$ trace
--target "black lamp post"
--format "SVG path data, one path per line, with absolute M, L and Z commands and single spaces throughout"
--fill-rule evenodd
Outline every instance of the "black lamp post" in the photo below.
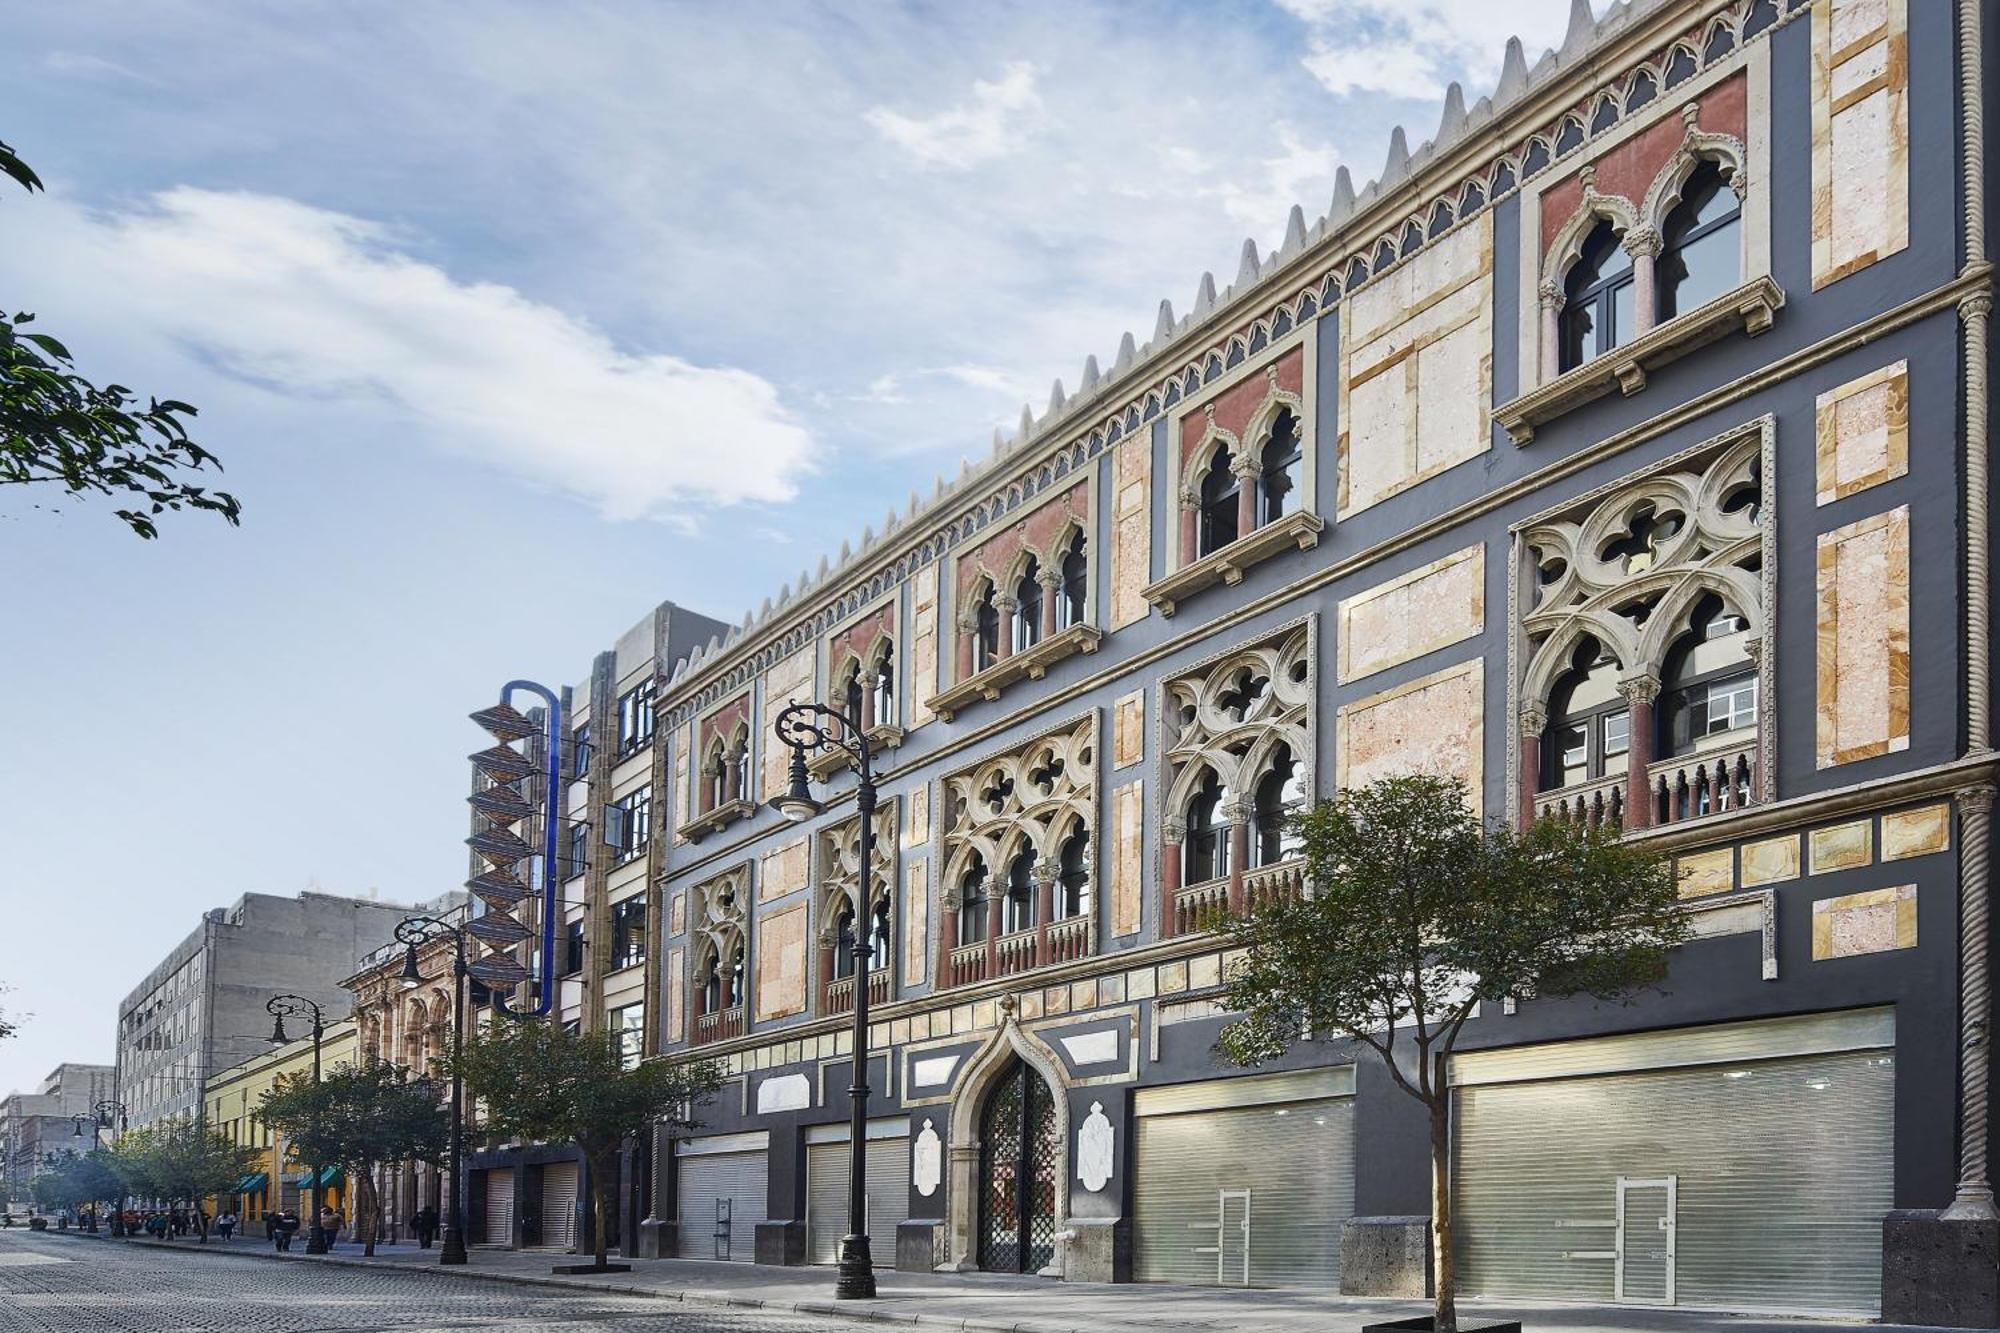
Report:
M 316 1085 L 321 1081 L 321 1052 L 325 1023 L 321 1006 L 307 998 L 291 994 L 273 996 L 266 1004 L 267 1011 L 274 1016 L 274 1026 L 270 1041 L 273 1046 L 281 1046 L 289 1040 L 284 1027 L 284 1018 L 310 1016 L 313 1059 L 313 1080 Z M 307 1254 L 325 1254 L 328 1248 L 327 1237 L 321 1220 L 322 1180 L 325 1164 L 315 1163 L 311 1165 L 310 1206 L 311 1212 Z
M 858 772 L 859 858 L 861 867 L 854 913 L 853 945 L 854 969 L 848 1232 L 841 1241 L 835 1291 L 837 1299 L 871 1299 L 876 1290 L 866 1219 L 865 1183 L 867 1108 L 870 1090 L 867 1080 L 869 967 L 872 933 L 871 890 L 874 868 L 872 816 L 876 806 L 871 745 L 854 721 L 838 711 L 815 702 L 799 702 L 782 709 L 775 723 L 778 738 L 791 749 L 788 792 L 773 803 L 788 821 L 803 824 L 824 809 L 810 792 L 806 759 L 807 750 L 837 750 L 849 756 Z
M 85 1139 L 84 1126 L 89 1123 L 93 1130 L 88 1136 L 94 1149 L 97 1145 L 97 1129 L 111 1127 L 115 1115 L 117 1128 L 122 1135 L 126 1125 L 126 1107 L 114 1100 L 106 1099 L 95 1102 L 90 1113 L 72 1116 L 74 1138 Z M 110 1227 L 110 1235 L 121 1238 L 126 1234 L 124 1226 L 125 1198 L 121 1188 Z M 85 1230 L 93 1233 L 98 1230 L 94 1206 Z
M 465 931 L 433 916 L 414 916 L 400 922 L 394 930 L 396 940 L 405 945 L 405 957 L 400 979 L 406 988 L 414 988 L 424 981 L 418 962 L 418 944 L 438 935 L 450 936 L 454 945 L 452 1041 L 450 1108 L 451 1125 L 448 1160 L 449 1196 L 438 1262 L 444 1265 L 461 1265 L 467 1262 L 462 1216 L 463 1081 L 460 1067 L 463 1044 L 465 985 L 468 974 Z

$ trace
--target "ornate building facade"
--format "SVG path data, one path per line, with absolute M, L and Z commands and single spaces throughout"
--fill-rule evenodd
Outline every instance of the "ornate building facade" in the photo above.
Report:
M 1474 1018 L 1451 1065 L 1462 1291 L 1496 1297 L 1952 1317 L 1942 1236 L 1993 1249 L 1985 1043 L 1992 785 L 1983 6 L 1894 0 L 1622 0 L 1531 66 L 1513 43 L 1498 88 L 1470 105 L 1454 85 L 1434 137 L 1413 150 L 1399 129 L 1380 179 L 1356 193 L 1344 173 L 1325 217 L 1295 212 L 1275 254 L 1246 243 L 1236 281 L 1121 346 L 968 474 L 889 519 L 851 554 L 690 651 L 669 650 L 661 615 L 592 678 L 570 817 L 591 851 L 574 907 L 585 952 L 567 1011 L 635 1032 L 635 1058 L 718 1058 L 730 1073 L 698 1136 L 634 1153 L 621 1227 L 636 1250 L 776 1263 L 826 1262 L 843 1228 L 853 977 L 843 940 L 872 939 L 869 1218 L 878 1264 L 1018 1271 L 1084 1281 L 1170 1280 L 1421 1294 L 1430 1184 L 1422 1117 L 1366 1052 L 1315 1039 L 1269 1070 L 1229 1070 L 1212 1055 L 1229 957 L 1210 928 L 1220 913 L 1310 890 L 1285 815 L 1342 788 L 1410 770 L 1453 775 L 1490 820 L 1605 823 L 1674 858 L 1694 932 L 1659 991 L 1626 1008 L 1527 998 Z M 881 793 L 873 873 L 859 866 L 851 773 L 820 764 L 828 811 L 803 829 L 767 807 L 787 781 L 775 715 L 804 698 L 836 705 L 874 742 Z M 620 952 L 614 908 L 643 901 L 643 950 Z M 625 698 L 643 687 L 644 744 L 627 749 Z M 646 840 L 610 810 L 645 789 Z M 477 1202 L 515 1162 L 490 1157 L 471 1191 Z

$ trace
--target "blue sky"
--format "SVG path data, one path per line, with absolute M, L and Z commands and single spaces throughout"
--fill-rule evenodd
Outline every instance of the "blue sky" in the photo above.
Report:
M 0 686 L 13 708 L 0 770 L 1 902 L 11 923 L 0 1004 L 27 1024 L 0 1052 L 0 1091 L 28 1086 L 62 1059 L 110 1059 L 115 1001 L 211 908 L 249 891 L 323 890 L 412 901 L 454 887 L 463 870 L 465 754 L 481 740 L 463 717 L 515 674 L 565 682 L 658 599 L 735 619 L 1008 428 L 1094 352 L 1106 366 L 1124 329 L 1146 338 L 1161 296 L 1186 311 L 1203 268 L 1227 285 L 1246 234 L 1268 253 L 1295 202 L 1317 219 L 1344 164 L 1362 185 L 1379 171 L 1392 125 L 1429 137 L 1447 81 L 1490 92 L 1509 33 L 1536 54 L 1562 40 L 1567 0 L 1223 0 L 1217 3 L 709 4 L 398 0 L 70 0 L 12 14 L 0 66 L 9 94 L 0 132 L 50 183 L 47 196 L 0 192 L 0 306 L 35 311 L 96 376 L 190 401 L 246 512 L 240 531 L 203 516 L 170 518 L 156 544 L 130 538 L 102 505 L 0 501 L 6 631 Z

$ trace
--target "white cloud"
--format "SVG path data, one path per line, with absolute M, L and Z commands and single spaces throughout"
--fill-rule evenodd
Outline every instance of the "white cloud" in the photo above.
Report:
M 909 116 L 882 105 L 865 111 L 864 120 L 881 135 L 927 165 L 964 170 L 1014 152 L 1042 119 L 1042 103 L 1036 87 L 1037 70 L 1030 62 L 1007 62 L 998 81 L 975 80 L 969 101 L 928 117 Z
M 1559 43 L 1568 6 L 1557 0 L 1295 0 L 1273 0 L 1278 7 L 1304 23 L 1309 47 L 1302 65 L 1334 95 L 1376 94 L 1419 100 L 1440 100 L 1447 84 L 1455 78 L 1466 83 L 1468 103 L 1485 92 L 1498 75 L 1507 37 L 1521 35 L 1531 65 L 1544 45 Z
M 15 264 L 71 268 L 63 280 L 86 290 L 63 301 L 103 324 L 172 341 L 202 360 L 281 398 L 310 402 L 316 412 L 389 419 L 426 440 L 596 505 L 607 518 L 663 517 L 688 522 L 677 506 L 787 501 L 808 464 L 810 440 L 765 379 L 745 371 L 697 365 L 676 356 L 623 350 L 590 324 L 499 283 L 461 281 L 399 248 L 396 233 L 380 224 L 269 195 L 180 187 L 156 195 L 143 207 L 90 215 L 57 200 L 38 202 L 30 224 L 40 234 L 11 239 Z

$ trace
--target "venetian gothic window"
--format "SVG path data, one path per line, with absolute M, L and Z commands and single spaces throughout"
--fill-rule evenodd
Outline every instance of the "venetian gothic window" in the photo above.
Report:
M 1661 224 L 1662 249 L 1657 268 L 1658 318 L 1663 321 L 1692 310 L 1731 291 L 1742 282 L 1741 200 L 1725 179 L 1719 163 L 1704 159 L 1681 188 L 1681 198 Z
M 717 738 L 711 742 L 704 761 L 702 792 L 704 809 L 711 810 L 744 797 L 748 746 L 748 726 L 740 723 L 726 736 Z
M 1025 651 L 1039 641 L 1043 614 L 1043 588 L 1041 583 L 1039 562 L 1032 555 L 1027 560 L 1015 585 L 1014 608 L 1011 619 L 1012 649 L 1015 653 Z
M 1059 617 L 1060 627 L 1065 629 L 1086 623 L 1088 592 L 1088 565 L 1085 536 L 1079 528 L 1064 548 L 1060 568 L 1060 590 Z
M 690 929 L 694 939 L 693 981 L 700 1014 L 714 1014 L 741 1006 L 746 1002 L 745 937 L 747 870 L 741 867 L 695 886 L 690 894 Z
M 1230 793 L 1211 768 L 1204 771 L 1185 808 L 1185 826 L 1183 883 L 1194 884 L 1225 877 L 1229 872 L 1229 822 L 1223 811 Z
M 1269 524 L 1301 507 L 1304 457 L 1298 419 L 1288 407 L 1278 413 L 1261 453 L 1259 475 L 1259 524 Z
M 992 585 L 988 582 L 975 604 L 971 634 L 973 641 L 973 665 L 975 670 L 983 670 L 991 666 L 998 660 L 1001 640 L 1001 620 Z
M 1582 365 L 1630 338 L 1637 331 L 1633 264 L 1611 219 L 1601 220 L 1585 240 L 1580 256 L 1564 277 L 1564 302 L 1561 317 L 1561 369 L 1566 371 Z
M 857 910 L 865 914 L 872 970 L 878 971 L 893 966 L 895 851 L 898 840 L 895 803 L 886 801 L 874 811 L 873 844 L 874 864 L 865 895 L 860 892 L 860 818 L 851 818 L 817 834 L 819 875 L 818 916 L 823 964 L 821 978 L 843 979 L 853 975 Z
M 1258 781 L 1252 814 L 1255 826 L 1249 844 L 1255 866 L 1273 865 L 1302 854 L 1302 842 L 1290 821 L 1303 810 L 1305 800 L 1303 766 L 1295 759 L 1287 745 L 1281 744 L 1273 750 L 1268 766 Z
M 1235 541 L 1238 536 L 1238 477 L 1233 469 L 1230 451 L 1225 448 L 1216 448 L 1212 461 L 1202 476 L 1199 488 L 1199 530 L 1198 553 L 1204 555 L 1217 551 Z

